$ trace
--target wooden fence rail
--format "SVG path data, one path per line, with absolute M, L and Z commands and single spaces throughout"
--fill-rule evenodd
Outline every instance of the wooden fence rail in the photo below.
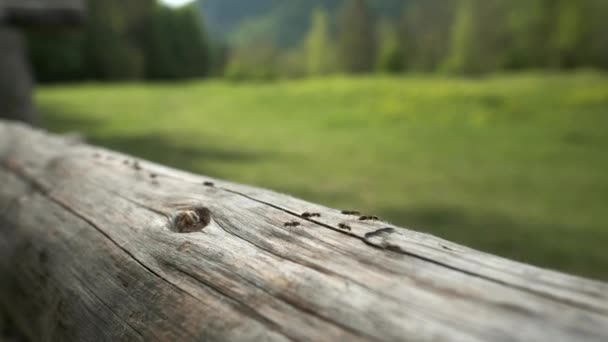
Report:
M 30 26 L 35 25 L 69 26 L 81 24 L 84 20 L 85 12 L 85 2 L 82 0 L 0 0 L 0 23 L 5 22 L 10 24 Z
M 33 341 L 248 341 L 252 340 L 279 341 L 608 341 L 608 284 L 528 266 L 467 248 L 432 236 L 400 228 L 366 214 L 331 209 L 277 193 L 183 172 L 29 128 L 23 125 L 0 120 L 0 305 L 17 327 Z

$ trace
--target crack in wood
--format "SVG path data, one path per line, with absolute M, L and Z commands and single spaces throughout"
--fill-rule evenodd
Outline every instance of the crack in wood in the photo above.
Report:
M 393 228 L 388 227 L 386 228 L 378 229 L 378 230 L 368 233 L 365 234 L 364 238 L 366 239 L 370 239 L 374 237 L 379 235 L 390 234 L 394 233 L 396 230 Z
M 113 309 L 94 291 L 89 288 L 89 286 L 79 278 L 78 278 L 83 286 L 83 288 L 87 291 L 94 297 L 113 315 L 117 317 L 119 322 L 125 325 L 133 331 L 139 336 L 142 341 L 145 341 L 144 335 L 124 318 L 122 317 Z

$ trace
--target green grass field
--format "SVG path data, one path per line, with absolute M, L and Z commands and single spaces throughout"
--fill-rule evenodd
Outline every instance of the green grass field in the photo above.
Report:
M 47 127 L 56 132 L 79 130 L 92 142 L 166 164 L 225 179 L 265 187 L 337 208 L 352 208 L 380 215 L 392 222 L 510 258 L 608 281 L 608 75 L 583 72 L 574 74 L 529 74 L 498 76 L 472 80 L 416 76 L 405 78 L 334 78 L 268 83 L 232 83 L 220 81 L 148 85 L 85 85 L 42 87 L 37 97 Z

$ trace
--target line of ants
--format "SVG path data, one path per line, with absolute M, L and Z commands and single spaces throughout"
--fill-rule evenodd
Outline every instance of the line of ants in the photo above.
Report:
M 344 215 L 355 216 L 359 216 L 359 221 L 380 221 L 380 218 L 377 216 L 365 215 L 361 215 L 361 212 L 353 210 L 344 210 L 340 213 Z M 143 169 L 140 164 L 136 159 L 132 163 L 127 159 L 123 160 L 123 164 L 131 166 L 134 170 L 139 171 Z M 317 212 L 303 212 L 300 216 L 304 219 L 320 218 L 321 214 Z M 301 223 L 296 221 L 285 222 L 284 225 L 286 227 L 297 227 L 301 226 Z M 338 226 L 339 229 L 347 231 L 351 231 L 352 230 L 351 226 L 345 223 L 340 223 Z M 157 180 L 158 174 L 151 172 L 149 175 L 155 185 L 159 184 Z M 213 187 L 215 186 L 214 182 L 206 181 L 202 184 L 207 187 Z M 94 153 L 93 157 L 97 159 L 102 156 L 98 153 Z
M 382 220 L 377 216 L 367 215 L 361 215 L 360 211 L 348 210 L 344 210 L 340 212 L 344 215 L 359 216 L 359 221 L 378 221 Z M 317 218 L 321 217 L 321 213 L 311 212 L 304 212 L 299 216 L 305 219 Z M 292 221 L 284 223 L 284 227 L 297 227 L 301 226 L 301 223 L 297 221 Z M 347 231 L 351 231 L 352 230 L 351 226 L 345 223 L 340 223 L 338 226 L 339 229 Z

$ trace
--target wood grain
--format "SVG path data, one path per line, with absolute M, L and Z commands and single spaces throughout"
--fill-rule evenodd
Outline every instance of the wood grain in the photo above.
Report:
M 18 125 L 0 121 L 0 304 L 32 341 L 129 341 L 133 340 L 190 341 L 207 340 L 322 341 L 608 341 L 608 285 L 511 261 L 368 217 L 332 209 L 273 192 L 183 172 Z

